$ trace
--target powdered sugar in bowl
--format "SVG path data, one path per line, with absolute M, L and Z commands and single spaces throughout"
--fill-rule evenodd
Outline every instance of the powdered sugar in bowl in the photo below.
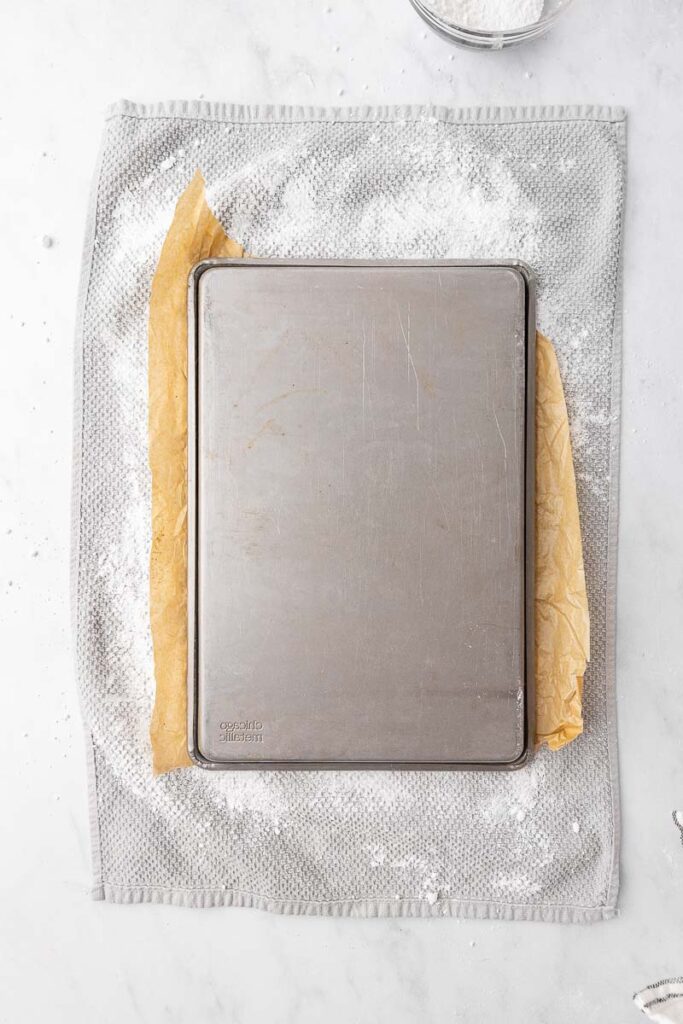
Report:
M 472 48 L 484 50 L 498 50 L 536 38 L 544 34 L 570 5 L 574 0 L 411 0 L 412 4 L 423 18 L 434 30 L 458 44 Z

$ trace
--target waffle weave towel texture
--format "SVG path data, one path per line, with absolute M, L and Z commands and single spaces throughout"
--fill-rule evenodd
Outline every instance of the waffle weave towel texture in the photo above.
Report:
M 614 681 L 614 626 L 621 308 L 621 245 L 625 182 L 625 128 L 622 110 L 594 107 L 452 110 L 413 107 L 337 109 L 235 107 L 201 102 L 137 106 L 123 101 L 107 118 L 88 222 L 78 317 L 73 576 L 79 686 L 87 734 L 96 898 L 127 903 L 149 901 L 192 906 L 248 905 L 281 912 L 313 914 L 461 916 L 585 922 L 614 916 L 618 886 L 618 797 Z M 177 198 L 199 166 L 206 178 L 209 203 L 230 236 L 261 256 L 319 258 L 520 258 L 531 264 L 538 277 L 538 329 L 553 338 L 560 362 L 572 432 L 591 617 L 592 647 L 584 694 L 585 734 L 560 752 L 540 751 L 526 769 L 511 773 L 208 773 L 192 767 L 153 778 L 148 730 L 154 691 L 149 615 L 150 482 L 147 455 L 147 317 L 151 281 Z

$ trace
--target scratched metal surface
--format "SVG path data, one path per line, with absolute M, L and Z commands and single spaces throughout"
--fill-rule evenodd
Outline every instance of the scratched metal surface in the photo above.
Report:
M 525 402 L 527 287 L 524 275 L 510 267 L 290 267 L 255 264 L 211 266 L 199 276 L 197 311 L 197 515 L 197 695 L 198 753 L 213 762 L 512 763 L 525 751 Z
M 95 893 L 113 901 L 153 900 L 195 905 L 249 904 L 287 912 L 345 914 L 461 914 L 586 921 L 614 914 L 618 876 L 618 807 L 613 686 L 615 549 L 621 236 L 625 170 L 623 113 L 597 108 L 492 109 L 477 111 L 376 107 L 344 111 L 187 104 L 138 107 L 123 103 L 108 120 L 86 247 L 79 341 L 79 456 L 76 462 L 77 545 L 75 555 L 79 676 L 91 758 Z M 198 164 L 206 176 L 210 203 L 228 230 L 256 257 L 523 259 L 538 276 L 538 327 L 556 343 L 568 404 L 578 485 L 592 626 L 591 664 L 585 680 L 586 735 L 557 754 L 541 752 L 522 771 L 506 773 L 372 772 L 208 773 L 193 768 L 152 779 L 148 730 L 154 687 L 148 613 L 150 494 L 147 449 L 146 318 L 151 277 L 176 201 Z

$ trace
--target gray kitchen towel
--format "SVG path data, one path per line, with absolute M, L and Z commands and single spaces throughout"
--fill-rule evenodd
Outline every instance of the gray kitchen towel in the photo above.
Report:
M 77 337 L 74 578 L 78 673 L 89 755 L 96 898 L 119 902 L 162 902 L 188 906 L 249 905 L 287 913 L 351 915 L 439 915 L 586 922 L 614 916 L 618 886 L 618 796 L 614 685 L 614 626 L 619 398 L 621 241 L 625 183 L 624 114 L 596 107 L 455 110 L 402 107 L 335 109 L 237 107 L 203 102 L 138 106 L 124 101 L 110 111 L 87 226 Z M 538 327 L 555 341 L 566 391 L 576 464 L 592 625 L 592 658 L 585 682 L 585 734 L 560 752 L 541 751 L 521 772 L 499 773 L 340 772 L 208 773 L 192 767 L 153 779 L 148 731 L 154 687 L 149 621 L 150 480 L 147 461 L 147 318 L 150 283 L 177 198 L 198 166 L 206 176 L 208 201 L 230 235 L 256 256 L 323 258 L 521 258 L 538 274 Z

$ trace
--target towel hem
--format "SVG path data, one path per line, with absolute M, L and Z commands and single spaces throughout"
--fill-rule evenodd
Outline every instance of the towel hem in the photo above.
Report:
M 101 174 L 107 135 L 105 130 L 100 146 L 88 202 L 84 235 L 84 247 L 78 288 L 76 326 L 74 338 L 74 403 L 72 457 L 71 537 L 70 589 L 72 630 L 74 636 L 78 638 L 82 472 L 83 430 L 84 415 L 83 396 L 84 321 L 91 276 L 92 260 L 97 232 L 97 216 Z M 81 684 L 81 669 L 77 642 L 74 657 L 74 667 L 78 685 L 79 699 L 84 735 L 87 775 L 88 812 L 90 829 L 93 884 L 92 895 L 98 899 L 103 891 L 100 836 L 94 743 L 84 699 L 85 690 Z
M 612 379 L 609 478 L 610 492 L 607 537 L 607 583 L 605 596 L 606 608 L 606 667 L 607 737 L 613 820 L 613 836 L 611 872 L 607 895 L 607 904 L 616 907 L 620 881 L 620 852 L 621 814 L 619 780 L 616 685 L 616 623 L 618 544 L 619 482 L 621 415 L 622 339 L 623 335 L 623 266 L 627 160 L 625 123 L 617 125 L 617 138 L 623 171 L 624 190 L 619 231 L 620 243 L 612 343 Z
M 577 924 L 609 920 L 617 916 L 616 908 L 607 906 L 589 907 L 526 905 L 438 899 L 434 904 L 422 899 L 348 899 L 329 901 L 289 900 L 230 890 L 177 889 L 147 886 L 126 886 L 104 883 L 93 892 L 94 898 L 115 904 L 158 904 L 189 908 L 215 908 L 228 906 L 257 909 L 286 915 L 366 918 L 381 917 L 420 917 L 424 918 L 453 917 L 469 919 Z
M 137 103 L 123 99 L 108 108 L 106 118 L 126 117 L 142 119 L 167 118 L 180 118 L 247 123 L 336 122 L 363 122 L 430 120 L 459 124 L 501 124 L 523 122 L 590 120 L 614 123 L 624 121 L 626 116 L 624 107 L 595 105 L 489 106 L 464 108 L 424 105 L 399 105 L 335 107 L 321 107 L 302 105 L 260 105 L 234 104 L 202 100 L 184 101 L 162 101 L 154 103 Z

